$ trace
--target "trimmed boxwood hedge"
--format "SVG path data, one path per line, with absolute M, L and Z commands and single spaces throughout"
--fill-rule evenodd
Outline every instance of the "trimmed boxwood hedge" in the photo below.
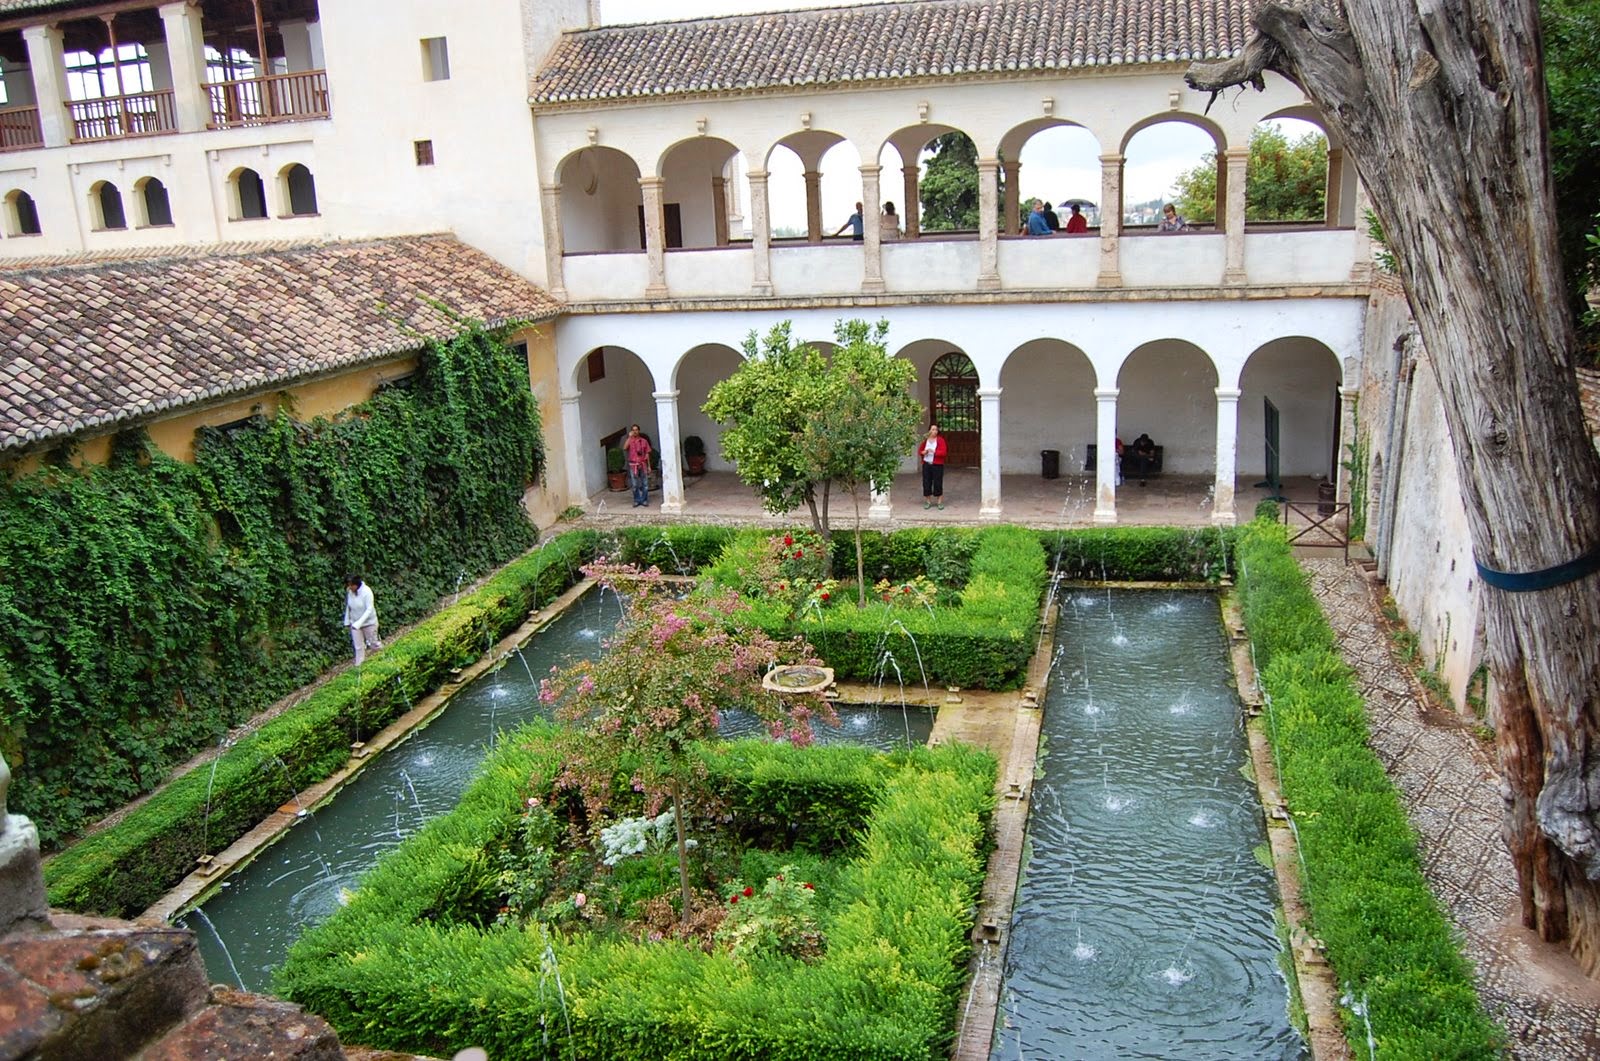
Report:
M 537 929 L 436 924 L 421 919 L 484 872 L 484 849 L 507 832 L 529 794 L 546 793 L 561 764 L 554 744 L 538 727 L 501 744 L 455 811 L 431 823 L 384 859 L 343 908 L 297 941 L 278 980 L 282 993 L 328 1018 L 344 1036 L 373 1046 L 440 1055 L 473 1044 L 500 1058 L 943 1058 L 951 1043 L 977 893 L 982 881 L 996 767 L 990 753 L 954 745 L 882 757 L 858 748 L 793 749 L 750 741 L 707 747 L 712 774 L 738 805 L 778 798 L 836 819 L 824 828 L 840 835 L 869 808 L 855 859 L 843 873 L 828 922 L 828 953 L 813 964 L 785 958 L 740 963 L 724 953 L 708 955 L 675 943 L 643 944 L 584 935 L 544 937 Z
M 1194 581 L 1217 582 L 1228 572 L 1235 531 L 1223 528 L 1123 527 L 1038 532 L 1052 568 L 1067 579 L 1093 581 Z
M 220 852 L 296 792 L 327 777 L 348 761 L 355 733 L 370 736 L 410 708 L 415 701 L 444 682 L 451 668 L 466 664 L 523 621 L 537 602 L 550 600 L 579 577 L 578 567 L 593 555 L 597 536 L 591 531 L 571 531 L 501 568 L 482 588 L 417 625 L 357 670 L 349 669 L 239 741 L 216 760 L 178 778 L 116 824 L 71 846 L 46 864 L 45 875 L 52 905 L 81 912 L 131 917 L 152 904 L 187 873 L 201 854 Z
M 1337 642 L 1288 547 L 1283 527 L 1260 519 L 1240 530 L 1238 559 L 1244 613 L 1268 707 L 1269 730 L 1279 767 L 1281 789 L 1296 822 L 1304 873 L 1303 894 L 1333 970 L 1353 1000 L 1364 1002 L 1379 1057 L 1403 1059 L 1500 1057 L 1503 1034 L 1482 1011 L 1467 963 L 1419 868 L 1415 836 L 1383 766 L 1369 747 L 1365 706 L 1349 669 L 1338 655 Z M 1346 1031 L 1357 1056 L 1367 1055 L 1366 1026 L 1360 1016 L 1347 1013 Z

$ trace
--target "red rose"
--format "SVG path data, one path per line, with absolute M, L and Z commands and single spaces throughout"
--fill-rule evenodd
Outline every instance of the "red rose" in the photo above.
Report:
M 731 897 L 729 901 L 731 905 L 736 905 L 739 900 L 739 895 L 735 895 Z
M 791 546 L 794 544 L 794 540 L 792 536 L 786 535 L 784 538 L 784 542 L 785 546 Z
M 904 594 L 908 594 L 912 592 L 912 588 L 908 585 L 904 586 L 902 591 Z
M 805 890 L 814 890 L 813 886 L 810 882 L 806 882 L 802 885 Z
M 796 549 L 793 555 L 795 559 L 803 558 L 803 549 Z
M 821 600 L 825 601 L 830 599 L 830 594 L 825 591 L 821 595 Z
M 747 886 L 743 890 L 742 894 L 746 897 L 753 897 L 753 887 Z

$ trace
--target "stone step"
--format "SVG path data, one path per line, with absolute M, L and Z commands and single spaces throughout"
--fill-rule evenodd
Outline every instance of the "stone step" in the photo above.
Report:
M 275 999 L 238 992 L 219 986 L 211 990 L 210 1002 L 156 1042 L 132 1056 L 138 1061 L 221 1061 L 225 1059 L 291 1059 L 295 1061 L 341 1061 L 345 1055 L 332 1028 L 322 1019 L 304 1012 L 299 1006 Z

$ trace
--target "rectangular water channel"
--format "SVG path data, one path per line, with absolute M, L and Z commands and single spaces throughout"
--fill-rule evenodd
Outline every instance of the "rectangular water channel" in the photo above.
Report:
M 590 591 L 497 668 L 454 694 L 445 710 L 427 726 L 377 759 L 328 803 L 304 815 L 284 836 L 225 881 L 219 890 L 180 922 L 195 931 L 211 980 L 255 991 L 270 991 L 272 975 L 304 928 L 327 917 L 383 854 L 457 803 L 487 752 L 493 735 L 549 713 L 537 700 L 537 679 L 564 662 L 596 655 L 621 614 L 615 594 Z M 840 706 L 841 727 L 815 726 L 817 744 L 849 742 L 885 749 L 926 742 L 934 721 L 928 709 Z M 761 728 L 753 717 L 728 711 L 722 728 L 726 736 L 758 736 Z M 285 787 L 283 799 L 292 800 L 294 793 Z
M 1257 792 L 1245 774 L 1248 752 L 1216 599 L 1204 593 L 1069 589 L 1062 591 L 1051 674 L 1044 706 L 1042 772 L 1033 789 L 1028 827 L 1029 852 L 1014 910 L 992 1055 L 994 1061 L 1119 1058 L 1285 1059 L 1305 1057 L 1304 1045 L 1287 1018 L 1287 987 L 1277 964 L 1274 879 L 1255 851 L 1267 842 Z

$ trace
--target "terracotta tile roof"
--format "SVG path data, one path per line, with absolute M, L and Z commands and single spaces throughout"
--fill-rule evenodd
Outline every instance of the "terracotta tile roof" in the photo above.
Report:
M 448 336 L 457 326 L 429 301 L 494 325 L 513 319 L 546 320 L 560 308 L 549 295 L 487 256 L 444 234 L 271 249 L 212 248 L 207 252 L 38 268 L 0 268 L 0 450 L 115 429 L 119 424 L 282 386 L 309 377 L 418 349 L 426 338 Z
M 544 104 L 790 87 L 1185 61 L 1230 56 L 1243 48 L 1250 32 L 1248 14 L 1255 0 L 917 0 L 905 2 L 701 19 L 575 31 L 564 34 L 532 83 L 532 100 Z
M 31 11 L 40 11 L 74 5 L 87 6 L 88 0 L 0 0 L 0 17 L 24 13 Z

